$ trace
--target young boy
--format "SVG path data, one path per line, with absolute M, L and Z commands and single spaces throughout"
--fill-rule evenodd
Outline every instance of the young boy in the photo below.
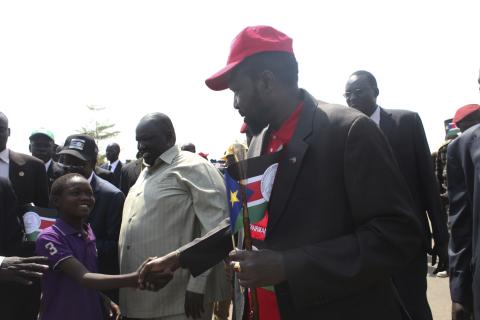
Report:
M 106 318 L 103 311 L 102 302 L 106 302 L 113 311 L 109 310 L 110 316 L 120 320 L 119 308 L 98 291 L 124 287 L 138 287 L 138 272 L 122 275 L 108 275 L 96 273 L 97 269 L 97 253 L 94 235 L 91 228 L 85 222 L 95 202 L 90 184 L 84 177 L 78 174 L 68 174 L 59 178 L 53 183 L 51 191 L 51 200 L 58 212 L 58 218 L 55 224 L 42 232 L 36 242 L 36 254 L 48 257 L 50 268 L 42 281 L 42 300 L 40 314 L 40 320 L 80 319 L 101 320 Z M 156 281 L 164 281 L 157 278 Z

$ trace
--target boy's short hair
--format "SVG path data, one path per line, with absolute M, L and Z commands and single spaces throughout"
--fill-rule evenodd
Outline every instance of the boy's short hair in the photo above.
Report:
M 83 176 L 77 173 L 70 173 L 57 178 L 53 183 L 51 189 L 50 195 L 50 199 L 51 203 L 53 201 L 53 197 L 58 196 L 60 196 L 63 192 L 65 188 L 67 183 L 72 179 L 77 177 L 83 179 L 87 181 Z

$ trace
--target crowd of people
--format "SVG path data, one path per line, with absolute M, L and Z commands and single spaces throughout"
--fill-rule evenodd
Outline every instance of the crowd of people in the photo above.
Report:
M 367 71 L 355 71 L 346 81 L 344 96 L 348 107 L 319 101 L 298 85 L 298 67 L 290 37 L 272 27 L 256 26 L 243 29 L 233 41 L 227 65 L 204 82 L 213 91 L 229 89 L 234 93 L 234 106 L 243 118 L 249 159 L 277 153 L 279 158 L 268 207 L 262 215 L 267 230 L 255 239 L 261 242 L 261 249 L 245 250 L 245 238 L 250 235 L 241 230 L 234 234 L 230 225 L 227 192 L 221 170 L 209 161 L 206 154 L 197 154 L 193 143 L 177 146 L 174 125 L 166 113 L 145 114 L 136 127 L 137 159 L 124 164 L 119 160 L 120 146 L 114 142 L 106 147 L 106 163 L 98 164 L 98 146 L 92 137 L 82 134 L 70 134 L 60 148 L 56 148 L 54 134 L 44 128 L 33 131 L 30 136 L 30 156 L 16 152 L 7 146 L 10 129 L 7 116 L 0 112 L 0 299 L 1 320 L 111 319 L 226 319 L 233 304 L 232 319 L 397 319 L 427 320 L 433 317 L 427 298 L 428 255 L 437 274 L 449 274 L 453 320 L 480 318 L 480 217 L 478 213 L 480 165 L 480 105 L 467 105 L 458 110 L 446 135 L 446 141 L 432 158 L 420 116 L 414 111 L 383 108 L 376 103 L 380 92 L 375 76 Z M 41 230 L 36 241 L 26 241 L 23 215 L 33 207 L 56 209 L 56 221 Z M 272 294 L 252 294 L 260 287 L 267 288 Z M 230 154 L 243 147 L 230 147 Z

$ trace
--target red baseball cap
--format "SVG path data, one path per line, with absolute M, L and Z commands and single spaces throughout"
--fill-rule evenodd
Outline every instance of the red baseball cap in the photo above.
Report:
M 460 121 L 464 119 L 472 113 L 478 110 L 480 110 L 480 105 L 476 104 L 470 104 L 462 107 L 457 110 L 454 117 L 452 121 L 456 124 Z
M 253 55 L 261 52 L 278 51 L 294 54 L 292 46 L 292 39 L 283 33 L 269 26 L 252 26 L 246 28 L 239 33 L 232 42 L 230 52 L 226 66 L 205 81 L 206 85 L 211 89 L 217 91 L 223 90 L 228 88 L 228 78 L 231 71 L 246 58 Z

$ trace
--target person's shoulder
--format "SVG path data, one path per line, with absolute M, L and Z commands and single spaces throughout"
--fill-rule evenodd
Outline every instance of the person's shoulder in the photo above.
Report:
M 451 142 L 450 145 L 455 144 L 453 145 L 459 144 L 459 145 L 471 143 L 471 142 L 480 138 L 480 124 L 477 124 L 464 131 L 462 134 Z
M 43 161 L 35 157 L 25 154 L 11 150 L 9 151 L 10 155 L 10 159 L 17 163 L 22 165 L 27 164 L 35 166 L 40 166 L 44 169 L 44 165 Z
M 317 100 L 317 109 L 315 113 L 314 121 L 321 123 L 325 125 L 331 126 L 333 128 L 340 127 L 344 127 L 348 128 L 359 119 L 369 119 L 364 114 L 353 108 L 338 104 L 329 103 L 322 101 Z
M 417 112 L 405 109 L 390 109 L 384 108 L 382 107 L 383 110 L 390 115 L 395 118 L 399 118 L 412 119 L 419 118 L 419 114 Z
M 47 242 L 52 241 L 52 240 L 57 242 L 61 241 L 62 237 L 61 233 L 54 225 L 51 226 L 46 228 L 41 231 L 36 241 L 38 243 Z
M 94 176 L 94 177 L 96 185 L 96 189 L 102 193 L 107 194 L 116 194 L 121 193 L 123 194 L 120 189 L 119 189 L 111 183 L 97 175 Z

